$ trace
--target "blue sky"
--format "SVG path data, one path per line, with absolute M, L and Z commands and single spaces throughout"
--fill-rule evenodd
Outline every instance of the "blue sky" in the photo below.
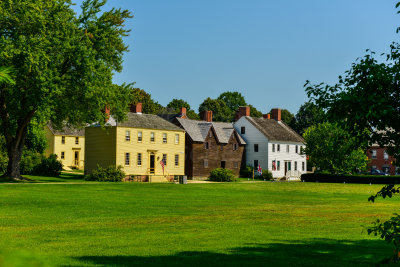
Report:
M 305 81 L 335 83 L 338 76 L 344 73 L 357 58 L 364 55 L 367 48 L 377 52 L 387 52 L 390 43 L 398 40 L 399 36 L 395 31 L 400 24 L 400 15 L 396 14 L 395 5 L 397 1 L 387 0 L 274 0 L 239 0 L 109 0 L 105 8 L 118 7 L 131 10 L 135 17 L 127 22 L 127 27 L 133 30 L 125 40 L 131 51 L 125 54 L 123 71 L 115 75 L 114 80 L 117 84 L 136 82 L 136 86 L 150 93 L 160 104 L 165 105 L 174 98 L 185 99 L 196 112 L 199 105 L 206 97 L 216 98 L 223 91 L 240 91 L 245 97 L 246 101 L 265 113 L 274 107 L 286 108 L 294 114 L 307 99 L 303 86 Z

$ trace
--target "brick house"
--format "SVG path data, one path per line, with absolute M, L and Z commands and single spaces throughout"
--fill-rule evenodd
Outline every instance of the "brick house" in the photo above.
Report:
M 395 175 L 400 173 L 400 171 L 399 167 L 394 166 L 393 163 L 395 162 L 395 158 L 387 154 L 386 149 L 385 147 L 380 147 L 379 145 L 375 144 L 374 144 L 367 149 L 367 155 L 370 160 L 370 164 L 369 162 L 368 167 L 370 169 L 377 169 L 382 171 L 391 175 Z
M 232 123 L 220 122 L 212 122 L 212 111 L 206 111 L 201 114 L 202 120 L 194 120 L 186 118 L 186 108 L 181 108 L 181 112 L 178 114 L 163 115 L 162 117 L 172 122 L 182 128 L 186 131 L 185 140 L 185 174 L 189 177 L 197 179 L 207 178 L 212 170 L 216 168 L 224 168 L 233 170 L 236 176 L 239 176 L 244 154 L 245 142 L 240 136 L 234 128 Z

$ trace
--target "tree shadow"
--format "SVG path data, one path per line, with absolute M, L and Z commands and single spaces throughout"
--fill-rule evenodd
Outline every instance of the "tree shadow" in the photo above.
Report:
M 384 259 L 391 256 L 392 246 L 381 240 L 364 240 L 356 241 L 325 239 L 311 239 L 313 240 L 289 242 L 278 242 L 267 244 L 246 244 L 246 246 L 234 248 L 229 251 L 222 253 L 203 251 L 188 251 L 166 256 L 86 256 L 74 258 L 85 264 L 94 264 L 102 266 L 208 266 L 314 266 L 346 266 L 363 265 L 367 266 L 376 265 Z

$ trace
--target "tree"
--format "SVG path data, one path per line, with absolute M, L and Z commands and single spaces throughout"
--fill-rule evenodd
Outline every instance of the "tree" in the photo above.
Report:
M 201 112 L 206 111 L 208 110 L 213 111 L 213 120 L 218 121 L 224 122 L 228 122 L 232 121 L 232 115 L 230 110 L 223 100 L 207 98 L 200 104 L 199 108 L 199 112 L 201 115 Z
M 218 97 L 218 99 L 224 101 L 227 106 L 233 114 L 232 116 L 233 118 L 236 111 L 237 111 L 240 106 L 246 106 L 247 104 L 242 94 L 238 92 L 232 92 L 228 91 L 223 93 Z
M 104 110 L 107 105 L 115 117 L 120 120 L 124 118 L 129 100 L 128 86 L 116 86 L 112 84 L 113 72 L 121 71 L 123 53 L 129 49 L 121 39 L 130 32 L 124 28 L 125 20 L 132 17 L 129 11 L 118 9 L 102 12 L 102 8 L 106 1 L 87 0 L 82 3 L 82 12 L 79 16 L 72 10 L 70 0 L 61 1 L 55 0 L 39 1 L 35 0 L 17 1 L 0 1 L 0 61 L 5 66 L 13 66 L 13 77 L 16 84 L 4 83 L 0 84 L 0 116 L 1 132 L 4 136 L 9 160 L 6 175 L 11 178 L 20 178 L 19 165 L 29 126 L 33 118 L 42 121 L 50 120 L 60 127 L 65 120 L 71 125 L 82 126 L 86 123 L 95 122 L 103 123 L 106 117 Z
M 164 107 L 156 101 L 151 98 L 151 94 L 150 94 L 143 90 L 138 88 L 131 88 L 132 99 L 132 103 L 136 103 L 141 102 L 142 104 L 142 112 L 148 114 L 158 114 Z
M 254 106 L 250 104 L 248 105 L 250 108 L 250 115 L 251 117 L 255 117 L 259 118 L 263 116 L 262 112 L 261 112 L 254 107 Z
M 314 103 L 310 102 L 306 102 L 302 105 L 301 105 L 298 111 L 295 116 L 295 124 L 293 128 L 298 134 L 303 135 L 306 129 L 313 125 L 315 125 L 324 122 L 324 118 L 325 114 L 322 109 L 315 105 Z
M 322 171 L 326 171 L 333 174 L 341 174 L 352 173 L 358 170 L 362 170 L 366 169 L 368 159 L 364 151 L 363 147 L 360 147 L 357 138 L 348 133 L 337 124 L 325 123 L 324 123 L 308 127 L 303 136 L 306 144 L 305 153 L 310 157 L 310 163 L 317 167 Z
M 176 113 L 180 112 L 180 108 L 185 107 L 186 109 L 186 114 L 188 118 L 193 119 L 199 119 L 199 115 L 193 110 L 191 108 L 189 104 L 185 101 L 181 99 L 174 99 L 169 102 L 166 107 L 168 108 L 172 108 Z
M 285 109 L 281 109 L 281 119 L 288 125 L 293 128 L 295 124 L 295 117 L 289 110 Z M 272 108 L 269 113 L 272 114 Z

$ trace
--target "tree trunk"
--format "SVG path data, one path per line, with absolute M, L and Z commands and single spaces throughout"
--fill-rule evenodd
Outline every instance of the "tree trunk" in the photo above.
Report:
M 9 158 L 6 174 L 5 172 L 4 177 L 14 179 L 18 179 L 22 178 L 20 174 L 20 163 L 24 146 L 27 132 L 27 127 L 25 127 L 22 131 L 20 136 L 17 135 L 12 141 L 10 144 L 7 144 L 8 156 L 8 160 Z

